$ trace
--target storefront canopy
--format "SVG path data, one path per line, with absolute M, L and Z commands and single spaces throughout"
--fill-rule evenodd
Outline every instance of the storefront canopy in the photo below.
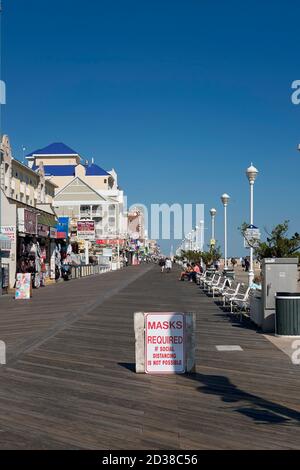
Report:
M 51 214 L 45 213 L 39 213 L 38 218 L 38 224 L 39 224 L 51 227 L 55 227 L 57 223 L 55 216 Z

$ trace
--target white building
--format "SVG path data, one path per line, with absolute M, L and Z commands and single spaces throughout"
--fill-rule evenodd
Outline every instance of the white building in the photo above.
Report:
M 125 212 L 125 205 L 124 192 L 119 188 L 117 174 L 114 169 L 107 171 L 96 164 L 81 157 L 79 153 L 62 143 L 53 143 L 46 147 L 35 151 L 26 156 L 28 164 L 33 170 L 37 170 L 42 163 L 47 179 L 54 183 L 57 187 L 54 205 L 56 206 L 58 215 L 69 217 L 73 219 L 93 219 L 96 223 L 96 237 L 107 238 L 127 238 L 127 216 Z

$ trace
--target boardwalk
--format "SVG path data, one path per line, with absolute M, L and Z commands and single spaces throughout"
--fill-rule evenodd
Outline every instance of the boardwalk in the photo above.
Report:
M 289 358 L 253 329 L 241 328 L 239 324 L 230 321 L 214 303 L 191 284 L 177 282 L 175 273 L 162 275 L 156 266 L 143 266 L 50 287 L 36 292 L 33 301 L 17 303 L 11 299 L 0 299 L 0 339 L 6 340 L 8 349 L 8 364 L 0 368 L 0 411 L 1 449 L 255 449 L 300 449 L 300 366 L 292 365 Z M 197 375 L 162 377 L 134 374 L 134 352 L 133 311 L 195 311 L 197 315 Z M 239 345 L 244 350 L 232 352 L 218 352 L 217 345 Z

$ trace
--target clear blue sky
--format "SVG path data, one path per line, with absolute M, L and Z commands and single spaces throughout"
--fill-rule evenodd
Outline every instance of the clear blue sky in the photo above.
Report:
M 232 198 L 229 208 L 230 255 L 243 253 L 242 242 L 237 228 L 248 216 L 248 187 L 244 172 L 251 161 L 261 170 L 256 185 L 256 226 L 269 228 L 285 219 L 290 219 L 292 231 L 299 230 L 299 184 L 300 154 L 296 149 L 300 139 L 300 107 L 291 103 L 291 81 L 300 79 L 299 40 L 300 1 L 274 1 L 142 0 L 80 0 L 4 0 L 2 55 L 3 77 L 7 83 L 7 104 L 3 112 L 3 131 L 9 134 L 16 156 L 21 159 L 23 143 L 30 150 L 42 147 L 54 141 L 62 141 L 107 169 L 113 167 L 118 171 L 120 183 L 128 195 L 130 202 L 157 203 L 206 203 L 206 226 L 210 227 L 208 211 L 214 205 L 217 209 L 217 235 L 221 243 L 223 220 L 219 195 L 227 191 Z

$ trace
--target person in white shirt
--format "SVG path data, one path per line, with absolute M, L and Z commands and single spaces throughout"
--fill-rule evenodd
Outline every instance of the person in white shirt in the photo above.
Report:
M 166 261 L 165 265 L 166 269 L 166 272 L 170 272 L 172 268 L 172 263 L 171 259 L 167 258 Z

